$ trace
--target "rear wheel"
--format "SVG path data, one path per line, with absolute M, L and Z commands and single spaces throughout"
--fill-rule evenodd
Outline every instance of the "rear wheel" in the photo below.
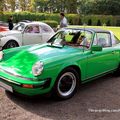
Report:
M 17 42 L 13 40 L 9 41 L 3 46 L 3 49 L 5 49 L 17 47 L 19 46 Z
M 64 70 L 58 77 L 56 82 L 54 91 L 56 96 L 58 96 L 56 97 L 62 100 L 64 100 L 72 97 L 75 93 L 78 87 L 79 76 L 77 72 L 72 68 L 68 68 Z

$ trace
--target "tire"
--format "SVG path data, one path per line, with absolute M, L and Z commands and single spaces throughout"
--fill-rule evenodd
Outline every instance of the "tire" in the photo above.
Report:
M 76 92 L 77 89 L 79 85 L 79 76 L 75 69 L 71 68 L 66 68 L 68 69 L 63 70 L 58 77 L 55 84 L 54 91 L 56 98 L 60 100 L 63 100 L 71 98 Z
M 113 75 L 117 77 L 120 76 L 120 64 L 115 72 L 113 72 Z
M 5 49 L 17 47 L 19 46 L 17 42 L 13 40 L 11 40 L 7 42 L 3 47 L 3 49 Z

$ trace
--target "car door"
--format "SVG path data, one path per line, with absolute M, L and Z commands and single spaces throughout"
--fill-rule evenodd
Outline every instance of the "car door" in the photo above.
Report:
M 43 43 L 47 42 L 50 38 L 51 37 L 54 35 L 54 31 L 48 26 L 44 24 L 41 24 L 40 26 L 42 34 L 42 41 Z
M 97 45 L 102 46 L 103 50 L 102 48 L 102 51 L 93 51 L 90 53 L 89 54 L 87 60 L 86 76 L 86 79 L 88 79 L 99 75 L 110 71 L 116 69 L 118 66 L 119 56 L 119 52 L 115 50 L 116 49 L 112 47 L 111 41 L 111 37 L 110 33 L 104 32 L 103 33 L 101 32 L 97 33 L 96 32 L 96 36 L 94 40 L 93 45 Z
M 40 27 L 39 25 L 30 25 L 26 27 L 23 33 L 23 40 L 22 38 L 23 42 L 22 41 L 23 45 L 35 44 L 42 43 L 42 36 L 41 32 Z

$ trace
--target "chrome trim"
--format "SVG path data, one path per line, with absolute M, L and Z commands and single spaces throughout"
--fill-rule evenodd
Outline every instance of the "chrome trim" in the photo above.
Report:
M 0 71 L 4 72 L 8 74 L 12 75 L 16 77 L 22 78 L 26 80 L 34 80 L 36 79 L 24 77 L 19 75 L 16 75 L 7 71 L 0 68 Z
M 21 84 L 14 81 L 12 81 L 4 77 L 0 77 L 0 79 L 7 81 L 14 84 L 21 85 Z
M 92 77 L 88 77 L 88 78 L 82 80 L 83 84 L 85 80 L 86 81 L 87 81 L 94 78 L 97 78 L 105 74 L 111 73 L 112 72 L 118 69 L 116 68 L 117 69 L 112 69 L 101 73 L 93 76 Z
M 0 81 L 0 87 L 1 87 L 11 92 L 13 92 L 13 88 L 9 85 L 5 84 L 5 83 Z

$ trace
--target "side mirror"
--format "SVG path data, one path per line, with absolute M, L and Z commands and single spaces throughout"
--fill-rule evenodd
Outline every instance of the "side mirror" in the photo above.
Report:
M 102 46 L 94 45 L 91 47 L 91 51 L 102 51 Z

